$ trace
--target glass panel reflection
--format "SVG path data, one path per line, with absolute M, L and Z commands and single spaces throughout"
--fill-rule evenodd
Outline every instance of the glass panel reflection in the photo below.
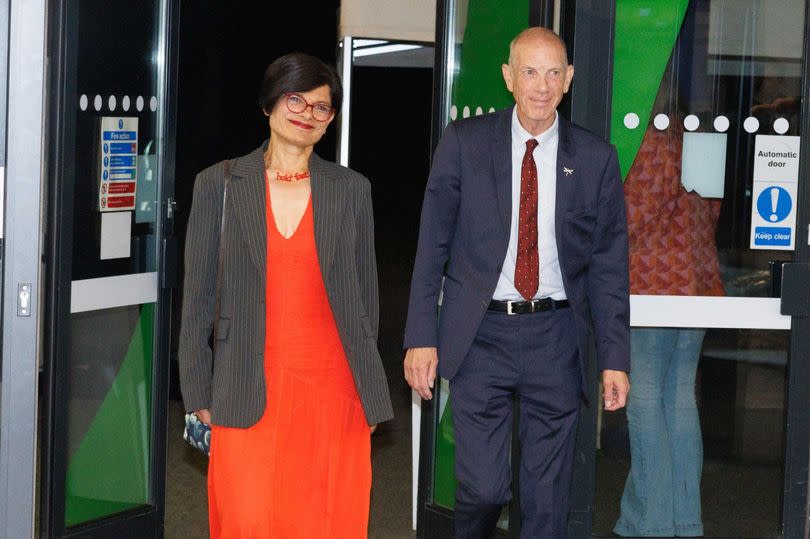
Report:
M 652 328 L 634 330 L 632 343 L 635 374 L 631 374 L 635 401 L 631 402 L 626 414 L 605 414 L 602 418 L 598 456 L 593 535 L 606 536 L 622 521 L 617 533 L 635 537 L 673 535 L 675 522 L 681 522 L 680 536 L 698 535 L 698 529 L 687 529 L 698 517 L 706 537 L 779 537 L 783 467 L 784 402 L 789 334 L 784 331 L 757 330 Z M 654 496 L 654 492 L 665 492 L 649 510 L 636 496 Z M 666 371 L 663 351 L 667 345 L 680 347 L 666 359 L 670 360 Z M 626 487 L 630 472 L 636 476 L 637 486 Z M 642 465 L 631 472 L 631 456 Z M 680 511 L 677 518 L 661 516 L 666 512 Z M 648 526 L 644 529 L 629 530 L 640 522 Z M 703 333 L 703 344 L 692 354 Z M 638 354 L 647 354 L 647 360 L 638 361 Z M 673 477 L 681 478 L 673 489 Z M 692 371 L 696 381 L 690 386 Z M 658 349 L 654 357 L 650 349 Z
M 619 149 L 628 213 L 632 295 L 768 297 L 774 295 L 773 268 L 791 259 L 796 177 L 762 172 L 764 167 L 783 168 L 766 162 L 789 154 L 799 132 L 799 96 L 802 32 L 803 4 L 795 1 L 765 5 L 752 1 L 691 0 L 668 3 L 617 0 L 611 139 Z M 600 416 L 594 535 L 655 536 L 770 537 L 779 536 L 783 462 L 784 399 L 789 332 L 761 330 L 639 327 L 631 331 L 631 396 L 626 413 Z

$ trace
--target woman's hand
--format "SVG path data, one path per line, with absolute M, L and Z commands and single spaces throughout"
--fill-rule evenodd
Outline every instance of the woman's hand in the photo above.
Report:
M 370 426 L 370 433 L 373 434 L 376 430 L 378 426 L 377 424 Z
M 194 411 L 200 421 L 210 426 L 211 420 L 210 411 L 207 409 L 201 409 Z

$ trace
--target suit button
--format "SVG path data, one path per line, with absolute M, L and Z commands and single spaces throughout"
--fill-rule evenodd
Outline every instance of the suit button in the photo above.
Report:
M 502 270 L 502 265 L 499 264 L 496 269 L 498 270 L 496 271 L 500 273 Z
M 488 302 L 484 300 L 481 303 L 482 309 L 486 310 L 488 306 Z

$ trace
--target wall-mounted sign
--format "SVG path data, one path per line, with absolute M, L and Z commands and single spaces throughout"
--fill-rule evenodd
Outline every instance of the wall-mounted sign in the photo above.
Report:
M 793 250 L 795 245 L 796 202 L 798 175 L 798 161 L 800 137 L 791 136 L 757 135 L 755 145 L 754 176 L 753 181 L 751 232 L 750 249 Z
M 102 117 L 100 129 L 100 164 L 98 207 L 100 212 L 135 210 L 137 179 L 138 131 L 138 117 Z

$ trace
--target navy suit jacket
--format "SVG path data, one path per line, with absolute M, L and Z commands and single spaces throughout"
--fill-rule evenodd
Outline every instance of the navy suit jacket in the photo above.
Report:
M 510 230 L 512 169 L 511 130 L 512 107 L 492 113 L 449 123 L 435 152 L 423 204 L 417 253 L 412 279 L 404 347 L 438 347 L 439 375 L 450 380 L 461 366 L 494 293 L 508 246 Z M 565 292 L 574 314 L 584 388 L 584 366 L 591 329 L 596 335 L 598 369 L 629 371 L 629 290 L 626 216 L 617 155 L 613 147 L 591 133 L 565 120 L 560 114 L 555 215 L 555 231 Z M 443 287 L 441 312 L 436 308 Z

